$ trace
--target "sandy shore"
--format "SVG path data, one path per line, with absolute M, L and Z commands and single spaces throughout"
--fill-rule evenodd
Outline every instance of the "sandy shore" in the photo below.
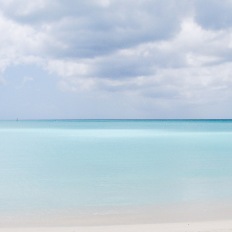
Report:
M 130 209 L 106 211 L 107 210 L 99 211 L 95 214 L 84 211 L 80 214 L 72 212 L 62 213 L 56 213 L 52 212 L 45 214 L 32 214 L 26 215 L 21 213 L 17 215 L 9 214 L 0 215 L 0 232 L 154 232 L 215 232 L 232 232 L 232 209 L 231 204 L 227 203 L 213 204 L 198 204 L 192 205 L 188 204 L 177 207 L 172 206 L 151 208 L 147 207 L 143 209 L 139 208 Z
M 127 225 L 120 225 L 98 226 L 89 226 L 67 227 L 52 227 L 22 228 L 0 228 L 0 232 L 150 232 L 154 231 L 161 232 L 232 232 L 232 219 L 227 221 L 217 221 L 197 222 L 171 223 L 149 224 Z

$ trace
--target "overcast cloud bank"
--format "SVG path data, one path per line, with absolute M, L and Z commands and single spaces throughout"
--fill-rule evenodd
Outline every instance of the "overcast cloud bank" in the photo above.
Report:
M 97 113 L 95 108 L 89 111 L 83 106 L 77 105 L 87 112 L 80 117 L 102 117 L 189 118 L 227 118 L 232 117 L 232 110 L 230 110 L 230 100 L 232 96 L 232 65 L 231 61 L 232 53 L 232 0 L 194 0 L 190 1 L 178 0 L 140 0 L 136 1 L 128 0 L 88 0 L 84 1 L 39 0 L 35 1 L 21 0 L 0 0 L 1 7 L 0 14 L 0 70 L 1 74 L 0 81 L 1 89 L 10 81 L 5 74 L 6 70 L 22 65 L 34 65 L 40 68 L 49 75 L 59 76 L 56 80 L 58 87 L 63 93 L 72 94 L 72 106 L 75 106 L 76 96 L 82 96 L 86 104 L 91 104 L 92 99 L 98 98 L 98 110 L 102 110 L 102 114 Z M 33 77 L 24 78 L 23 82 L 33 81 Z M 117 111 L 112 110 L 111 103 L 116 105 Z M 73 110 L 68 117 L 78 115 Z M 119 105 L 123 100 L 125 105 Z

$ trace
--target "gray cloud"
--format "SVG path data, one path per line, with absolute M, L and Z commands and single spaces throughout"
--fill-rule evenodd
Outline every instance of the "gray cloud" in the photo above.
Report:
M 3 11 L 6 16 L 20 23 L 23 23 L 31 26 L 37 28 L 56 40 L 61 46 L 47 46 L 47 49 L 51 56 L 60 57 L 95 57 L 101 55 L 108 54 L 120 49 L 136 46 L 140 44 L 157 40 L 162 40 L 167 39 L 175 35 L 179 28 L 181 19 L 185 13 L 182 9 L 184 1 L 171 0 L 167 1 L 157 0 L 153 1 L 147 0 L 134 1 L 130 0 L 126 1 L 119 0 L 99 1 L 89 0 L 84 2 L 78 1 L 60 1 L 56 0 L 48 1 L 43 0 L 30 3 L 24 0 L 7 2 L 6 0 L 2 0 Z
M 222 0 L 224 1 L 218 0 L 203 0 L 205 1 L 199 0 L 195 0 L 196 12 L 196 21 L 205 28 L 207 29 L 218 30 L 226 28 L 231 28 L 232 26 L 232 1 L 230 0 Z
M 230 0 L 221 1 L 217 0 L 195 0 L 186 2 L 185 0 L 126 0 L 90 0 L 82 1 L 40 0 L 36 1 L 20 0 L 0 0 L 1 5 L 0 16 L 0 31 L 2 35 L 0 39 L 1 48 L 0 53 L 0 72 L 14 64 L 37 64 L 49 73 L 59 76 L 59 86 L 62 91 L 88 95 L 94 93 L 98 96 L 109 96 L 112 101 L 122 95 L 119 99 L 133 98 L 135 106 L 143 110 L 142 104 L 151 105 L 165 113 L 168 108 L 188 109 L 194 115 L 192 107 L 210 105 L 212 110 L 214 102 L 229 102 L 232 89 L 230 71 L 232 52 L 232 17 L 230 13 L 232 5 Z
M 126 50 L 97 60 L 94 64 L 94 71 L 95 75 L 101 78 L 119 79 L 139 77 L 140 76 L 149 76 L 154 75 L 155 77 L 156 71 L 160 68 L 167 68 L 171 67 L 175 68 L 180 67 L 185 65 L 185 61 L 182 56 L 175 52 L 171 50 L 165 51 L 160 48 L 156 46 L 149 46 L 144 45 L 139 47 Z
M 60 50 L 61 56 L 84 57 L 95 57 L 100 55 L 109 54 L 118 50 L 133 47 L 138 45 L 156 40 L 160 40 L 169 38 L 175 34 L 179 28 L 179 19 L 180 15 L 176 13 L 177 9 L 177 5 L 170 9 L 167 9 L 164 4 L 160 4 L 160 1 L 155 1 L 150 7 L 145 3 L 151 1 L 144 1 L 144 4 L 139 7 L 132 1 L 127 1 L 130 3 L 120 2 L 113 4 L 110 8 L 102 10 L 90 16 L 84 17 L 84 19 L 75 18 L 74 21 L 76 20 L 76 26 L 73 22 L 73 17 L 71 20 L 59 25 L 55 25 L 51 33 L 60 41 L 65 44 L 68 44 L 67 48 Z M 79 25 L 81 20 L 83 24 Z

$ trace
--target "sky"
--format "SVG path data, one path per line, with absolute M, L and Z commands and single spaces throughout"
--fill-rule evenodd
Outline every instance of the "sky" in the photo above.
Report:
M 101 118 L 122 119 L 126 118 L 145 119 L 232 118 L 232 0 L 84 0 L 0 0 L 0 119 L 86 119 Z

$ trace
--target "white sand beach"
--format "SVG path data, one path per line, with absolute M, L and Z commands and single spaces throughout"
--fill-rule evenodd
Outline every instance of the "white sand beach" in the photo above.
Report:
M 29 227 L 23 228 L 24 227 L 18 228 L 0 228 L 0 232 L 149 232 L 153 231 L 164 232 L 232 232 L 232 220 L 228 220 L 226 221 L 217 221 L 195 222 L 173 223 L 147 224 L 122 225 L 97 226 L 80 226 L 74 227 L 76 226 L 68 227 L 47 227 L 27 228 Z
M 205 204 L 199 205 L 189 205 L 178 207 L 169 207 L 156 209 L 152 208 L 148 211 L 147 209 L 143 211 L 134 209 L 134 213 L 126 213 L 126 211 L 116 214 L 89 214 L 76 215 L 74 214 L 62 214 L 54 216 L 48 215 L 32 215 L 25 217 L 25 215 L 14 217 L 8 215 L 8 218 L 1 217 L 0 224 L 0 232 L 149 232 L 151 231 L 166 232 L 232 232 L 232 213 L 231 206 L 228 202 L 223 204 L 213 204 L 209 205 Z

